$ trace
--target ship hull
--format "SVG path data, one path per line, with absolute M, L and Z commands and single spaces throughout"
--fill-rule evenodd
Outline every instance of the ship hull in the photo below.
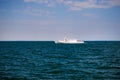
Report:
M 55 41 L 55 43 L 62 44 L 83 44 L 84 42 L 85 41 L 79 42 L 69 42 L 59 41 Z
M 85 42 L 83 40 L 71 39 L 64 38 L 64 40 L 59 40 L 54 42 L 56 43 L 67 44 L 83 44 Z

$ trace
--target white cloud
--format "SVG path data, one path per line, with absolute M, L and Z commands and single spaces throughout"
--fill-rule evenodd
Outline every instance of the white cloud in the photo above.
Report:
M 80 1 L 74 1 L 70 0 L 72 1 L 64 1 L 65 4 L 71 8 L 69 9 L 75 10 L 79 10 L 91 8 L 109 8 L 109 6 L 107 5 L 101 4 L 101 2 L 97 2 L 97 0 L 86 0 L 82 2 Z
M 24 0 L 24 2 L 28 3 L 32 2 L 30 3 L 34 2 L 35 3 L 43 4 L 47 5 L 49 7 L 54 6 L 56 3 L 55 4 L 56 0 Z
M 55 14 L 55 12 L 47 10 L 42 9 L 40 8 L 36 8 L 28 7 L 22 12 L 25 14 L 36 16 L 45 16 Z
M 116 6 L 120 6 L 120 0 L 86 0 L 82 1 L 76 0 L 24 0 L 24 2 L 31 2 L 43 4 L 43 3 L 48 6 L 58 6 L 56 5 L 61 4 L 69 7 L 70 10 L 79 10 L 91 8 L 110 8 Z
M 120 6 L 120 0 L 101 0 L 101 3 L 104 3 L 105 5 L 105 3 L 110 6 L 112 7 L 115 6 Z
M 49 1 L 47 0 L 24 0 L 24 2 L 36 2 L 43 3 L 47 3 Z

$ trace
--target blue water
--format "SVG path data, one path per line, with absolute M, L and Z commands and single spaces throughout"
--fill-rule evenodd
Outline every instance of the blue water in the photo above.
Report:
M 57 79 L 64 80 L 120 80 L 120 41 L 86 41 L 85 44 L 55 44 L 54 42 L 50 41 L 5 41 L 1 41 L 0 44 L 0 80 L 47 80 L 59 80 Z

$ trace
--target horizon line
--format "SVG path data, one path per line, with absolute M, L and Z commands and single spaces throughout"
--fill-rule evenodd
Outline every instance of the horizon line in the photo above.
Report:
M 0 40 L 1 41 L 57 41 L 55 40 Z M 86 41 L 120 41 L 120 40 L 83 40 Z

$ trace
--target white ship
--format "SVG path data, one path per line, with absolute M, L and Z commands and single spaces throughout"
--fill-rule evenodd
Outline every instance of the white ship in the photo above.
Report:
M 64 40 L 60 40 L 54 42 L 56 43 L 60 43 L 67 44 L 83 44 L 85 42 L 83 40 L 71 39 L 64 38 Z

